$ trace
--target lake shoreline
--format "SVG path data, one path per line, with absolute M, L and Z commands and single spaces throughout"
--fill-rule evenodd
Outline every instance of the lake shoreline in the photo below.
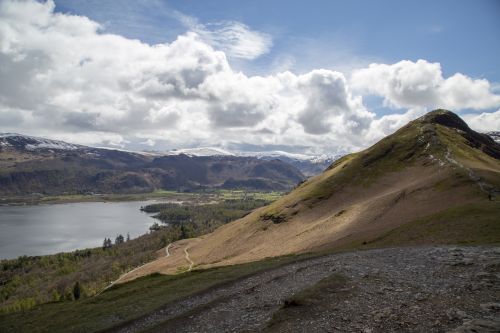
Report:
M 194 193 L 160 191 L 158 192 L 123 194 L 99 194 L 77 195 L 44 196 L 30 197 L 31 196 L 8 197 L 0 197 L 0 206 L 31 206 L 49 204 L 82 203 L 85 202 L 116 202 L 139 201 L 143 201 L 165 199 L 184 199 L 193 197 Z

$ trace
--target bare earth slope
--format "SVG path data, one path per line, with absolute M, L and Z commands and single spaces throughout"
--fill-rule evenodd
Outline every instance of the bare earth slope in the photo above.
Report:
M 272 204 L 198 239 L 184 240 L 177 245 L 186 249 L 196 268 L 231 264 L 258 260 L 266 257 L 339 248 L 366 246 L 459 243 L 494 243 L 500 241 L 500 199 L 500 146 L 488 136 L 474 132 L 456 114 L 443 110 L 436 110 L 412 122 L 364 151 L 346 156 L 336 162 L 322 174 L 308 180 L 286 196 Z M 185 251 L 176 251 L 171 257 L 158 259 L 136 272 L 130 279 L 154 272 L 175 273 L 189 265 L 185 257 Z

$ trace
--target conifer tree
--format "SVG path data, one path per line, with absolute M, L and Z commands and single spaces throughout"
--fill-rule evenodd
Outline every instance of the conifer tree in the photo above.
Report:
M 78 281 L 77 281 L 74 286 L 73 289 L 73 296 L 75 300 L 78 300 L 80 297 L 81 291 L 80 286 Z

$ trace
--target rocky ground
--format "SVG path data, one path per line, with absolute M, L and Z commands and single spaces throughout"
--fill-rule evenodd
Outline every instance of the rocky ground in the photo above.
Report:
M 500 332 L 500 247 L 413 247 L 371 250 L 337 254 L 290 264 L 236 281 L 168 306 L 116 330 L 120 332 L 133 332 L 147 330 L 153 332 L 395 332 Z

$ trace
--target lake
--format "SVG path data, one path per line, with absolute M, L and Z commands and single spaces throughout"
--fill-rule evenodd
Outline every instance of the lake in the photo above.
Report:
M 157 201 L 136 201 L 134 202 L 93 202 L 23 206 L 0 206 L 0 259 L 6 259 L 15 258 L 22 255 L 41 255 L 72 251 L 78 249 L 101 246 L 105 237 L 109 237 L 114 241 L 115 237 L 121 233 L 125 238 L 128 232 L 132 239 L 147 232 L 149 227 L 156 221 L 148 214 L 140 211 L 140 207 Z

